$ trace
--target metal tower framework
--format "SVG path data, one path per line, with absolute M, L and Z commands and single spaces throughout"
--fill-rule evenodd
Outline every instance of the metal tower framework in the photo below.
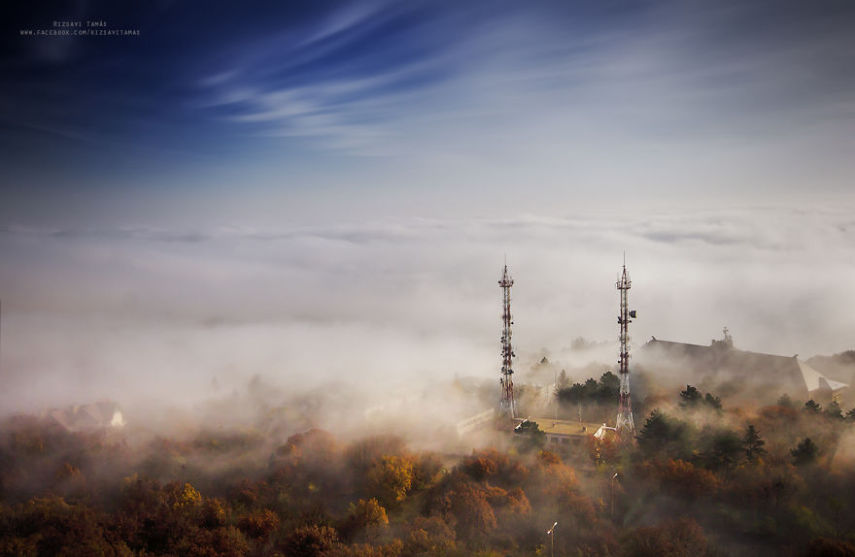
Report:
M 629 344 L 628 325 L 636 316 L 636 310 L 628 310 L 628 292 L 631 287 L 631 281 L 627 272 L 624 258 L 624 264 L 622 268 L 622 273 L 616 283 L 616 287 L 620 293 L 620 313 L 618 320 L 620 327 L 620 346 L 619 373 L 620 383 L 619 406 L 616 422 L 616 428 L 619 433 L 623 430 L 633 431 L 634 424 L 631 405 L 629 373 Z
M 500 339 L 502 347 L 502 375 L 500 382 L 502 389 L 500 405 L 502 411 L 510 414 L 511 418 L 516 417 L 512 374 L 513 376 L 512 361 L 515 356 L 511 342 L 512 334 L 511 327 L 513 323 L 510 308 L 510 290 L 514 283 L 508 272 L 508 267 L 505 263 L 502 279 L 498 283 L 503 292 L 503 331 Z

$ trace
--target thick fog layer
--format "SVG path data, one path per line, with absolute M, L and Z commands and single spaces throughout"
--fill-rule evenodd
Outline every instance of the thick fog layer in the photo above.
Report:
M 806 357 L 852 349 L 855 270 L 850 263 L 855 227 L 851 207 L 794 207 L 688 210 L 618 216 L 547 218 L 531 216 L 474 220 L 383 220 L 310 227 L 174 229 L 31 228 L 8 226 L 0 230 L 2 319 L 2 411 L 7 412 L 110 397 L 125 405 L 156 401 L 189 405 L 241 389 L 257 374 L 270 386 L 291 392 L 335 385 L 369 395 L 376 404 L 389 394 L 421 391 L 426 384 L 458 377 L 497 378 L 499 364 L 500 292 L 497 283 L 505 256 L 513 278 L 514 341 L 521 370 L 546 354 L 552 360 L 572 362 L 571 342 L 578 337 L 606 343 L 605 358 L 616 343 L 618 299 L 614 284 L 624 253 L 633 283 L 630 299 L 639 316 L 630 331 L 636 346 L 652 337 L 707 345 L 727 325 L 740 349 Z

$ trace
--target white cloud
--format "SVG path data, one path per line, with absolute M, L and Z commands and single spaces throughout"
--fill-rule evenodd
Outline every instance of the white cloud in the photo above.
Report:
M 632 330 L 636 343 L 651 337 L 705 343 L 729 325 L 740 348 L 805 356 L 851 349 L 854 268 L 849 264 L 855 231 L 850 211 L 843 205 L 826 209 L 762 208 L 661 213 L 628 217 L 537 217 L 448 221 L 405 220 L 269 229 L 238 227 L 186 230 L 147 229 L 83 231 L 6 228 L 0 236 L 7 263 L 0 272 L 4 312 L 3 335 L 4 409 L 49 398 L 142 395 L 168 398 L 178 391 L 205 394 L 214 375 L 225 388 L 260 372 L 279 385 L 309 386 L 333 379 L 394 384 L 427 374 L 493 376 L 496 366 L 500 297 L 496 284 L 505 252 L 517 283 L 514 289 L 515 336 L 522 365 L 538 357 L 543 348 L 560 357 L 575 336 L 614 342 L 617 299 L 613 283 L 625 249 L 634 284 L 630 299 L 640 315 Z

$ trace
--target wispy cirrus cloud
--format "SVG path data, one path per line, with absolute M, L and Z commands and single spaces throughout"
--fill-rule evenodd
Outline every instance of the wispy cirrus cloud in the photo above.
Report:
M 487 10 L 477 5 L 454 15 L 420 5 L 412 9 L 387 7 L 349 18 L 332 33 L 303 31 L 316 38 L 308 43 L 281 36 L 258 45 L 232 64 L 244 70 L 208 91 L 233 123 L 257 126 L 257 133 L 275 136 L 314 138 L 320 147 L 376 153 L 440 149 L 443 136 L 461 135 L 485 146 L 498 142 L 494 130 L 503 129 L 527 137 L 540 132 L 542 142 L 556 141 L 558 133 L 565 133 L 564 142 L 578 143 L 577 136 L 635 142 L 645 140 L 665 145 L 692 140 L 726 142 L 742 133 L 746 141 L 781 120 L 827 118 L 852 91 L 852 71 L 834 71 L 834 59 L 853 46 L 836 24 L 831 33 L 820 33 L 817 22 L 828 21 L 817 11 L 807 11 L 805 24 L 783 17 L 771 19 L 772 29 L 752 36 L 739 29 L 749 18 L 760 16 L 764 11 L 732 5 L 713 7 L 696 4 L 660 3 L 638 10 L 591 13 L 544 9 Z M 810 80 L 803 80 L 807 68 L 816 68 Z M 830 92 L 828 98 L 812 94 L 815 89 Z M 714 48 L 709 43 L 731 37 Z
M 0 136 L 14 182 L 109 184 L 143 190 L 141 177 L 205 187 L 227 172 L 252 177 L 244 183 L 251 194 L 275 181 L 282 190 L 298 190 L 305 182 L 377 184 L 398 190 L 459 189 L 473 197 L 488 189 L 508 192 L 521 182 L 559 204 L 575 194 L 614 191 L 626 196 L 664 195 L 694 198 L 712 190 L 734 195 L 797 191 L 807 183 L 826 192 L 842 192 L 851 179 L 846 153 L 851 145 L 855 76 L 850 68 L 852 3 L 824 0 L 818 3 L 661 2 L 584 4 L 559 2 L 529 4 L 475 1 L 460 7 L 431 2 L 343 2 L 277 5 L 268 11 L 242 10 L 232 3 L 215 3 L 200 20 L 192 2 L 170 4 L 157 13 L 117 8 L 116 20 L 154 21 L 139 42 L 88 42 L 78 55 L 51 68 L 28 55 L 28 43 L 15 43 L 19 59 L 0 61 L 11 74 L 0 86 L 0 98 L 9 99 L 0 115 L 11 131 Z M 109 172 L 96 163 L 106 151 L 116 163 Z M 119 77 L 108 79 L 109 68 L 125 68 Z M 35 164 L 47 156 L 53 165 Z

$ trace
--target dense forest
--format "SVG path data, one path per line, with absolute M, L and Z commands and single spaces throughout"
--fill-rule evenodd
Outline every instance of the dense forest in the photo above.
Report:
M 468 454 L 412 449 L 405 440 L 391 435 L 342 440 L 328 432 L 313 428 L 278 442 L 250 428 L 197 429 L 192 435 L 158 436 L 139 443 L 126 431 L 94 430 L 70 433 L 44 417 L 16 416 L 4 421 L 0 441 L 0 555 L 281 555 L 285 556 L 546 555 L 565 555 L 855 555 L 855 412 L 844 413 L 837 404 L 781 399 L 778 404 L 754 408 L 730 408 L 713 395 L 689 386 L 669 398 L 639 403 L 634 438 L 551 447 L 533 426 L 526 433 L 491 432 Z M 574 402 L 615 387 L 607 376 L 575 388 L 568 386 L 562 396 Z

